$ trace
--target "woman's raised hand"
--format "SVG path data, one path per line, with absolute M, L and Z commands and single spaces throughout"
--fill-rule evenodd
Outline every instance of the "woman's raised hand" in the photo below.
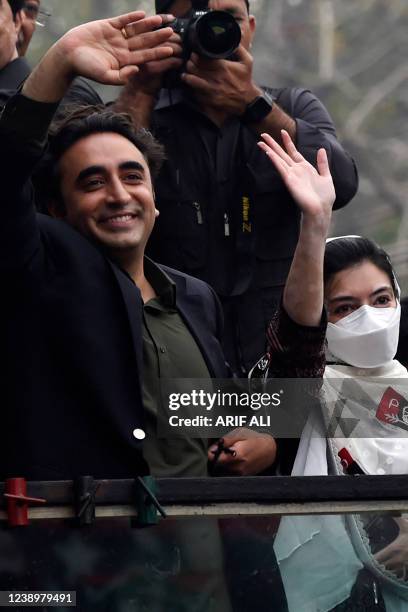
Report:
M 262 134 L 263 141 L 258 143 L 259 147 L 265 152 L 275 166 L 288 190 L 305 216 L 330 216 L 336 195 L 325 149 L 319 149 L 317 156 L 317 170 L 306 160 L 296 148 L 289 135 L 286 131 L 282 130 L 283 149 L 269 134 Z

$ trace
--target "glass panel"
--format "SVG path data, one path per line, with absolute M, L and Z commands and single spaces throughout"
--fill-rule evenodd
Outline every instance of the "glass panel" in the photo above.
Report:
M 240 517 L 216 520 L 207 518 L 165 519 L 156 526 L 142 529 L 132 526 L 131 520 L 122 518 L 98 519 L 91 527 L 79 528 L 68 521 L 54 520 L 33 521 L 27 528 L 0 529 L 0 591 L 77 591 L 77 611 L 143 612 L 251 612 L 255 610 L 277 612 L 349 612 L 353 610 L 402 612 L 408 610 L 408 545 L 408 521 L 402 516 L 393 517 L 383 514 L 329 515 L 270 517 Z
M 401 515 L 393 517 L 387 514 L 367 514 L 356 515 L 326 515 L 282 517 L 274 543 L 274 548 L 278 562 L 290 612 L 321 612 L 384 611 L 401 612 L 408 609 L 408 576 L 407 572 L 408 554 L 408 521 Z

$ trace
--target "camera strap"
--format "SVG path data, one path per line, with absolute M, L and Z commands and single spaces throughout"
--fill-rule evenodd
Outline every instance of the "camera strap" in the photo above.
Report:
M 255 181 L 247 161 L 249 159 L 248 142 L 245 138 L 245 129 L 240 125 L 237 141 L 231 152 L 233 157 L 239 161 L 235 166 L 236 178 L 236 187 L 234 191 L 233 200 L 230 204 L 230 213 L 234 227 L 235 251 L 235 259 L 234 280 L 230 295 L 241 295 L 248 289 L 251 283 L 255 268 L 255 253 L 254 206 Z

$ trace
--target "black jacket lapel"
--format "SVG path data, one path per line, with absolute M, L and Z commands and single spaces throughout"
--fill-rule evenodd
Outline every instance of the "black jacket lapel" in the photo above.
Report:
M 116 278 L 122 293 L 128 316 L 132 339 L 136 355 L 137 366 L 140 383 L 142 382 L 143 363 L 142 340 L 142 312 L 143 306 L 140 291 L 131 278 L 124 272 L 116 266 L 113 262 L 109 261 L 112 270 Z
M 194 285 L 184 275 L 172 274 L 170 270 L 164 270 L 169 274 L 176 284 L 177 290 L 177 307 L 187 326 L 197 343 L 202 353 L 211 376 L 215 378 L 227 378 L 229 377 L 219 339 L 216 337 L 217 329 L 217 314 L 215 305 L 209 310 L 203 295 L 201 295 Z

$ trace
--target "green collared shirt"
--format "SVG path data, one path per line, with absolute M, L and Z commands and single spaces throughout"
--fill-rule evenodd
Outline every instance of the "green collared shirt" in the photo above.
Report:
M 207 464 L 207 440 L 185 437 L 159 437 L 158 422 L 164 414 L 160 389 L 160 379 L 172 380 L 172 392 L 178 392 L 180 385 L 177 379 L 193 379 L 210 378 L 208 368 L 197 344 L 177 310 L 175 283 L 155 264 L 150 259 L 145 259 L 145 275 L 157 296 L 144 304 L 143 322 L 143 401 L 146 417 L 145 429 L 144 454 L 153 475 L 159 477 L 202 477 L 208 475 Z

